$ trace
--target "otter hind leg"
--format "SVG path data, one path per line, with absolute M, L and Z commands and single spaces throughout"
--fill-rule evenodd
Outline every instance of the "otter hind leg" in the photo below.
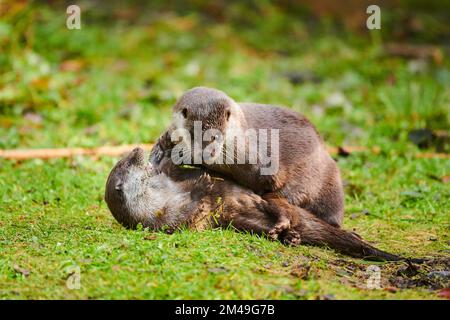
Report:
M 292 246 L 297 246 L 301 244 L 301 237 L 300 233 L 293 229 L 288 229 L 290 230 L 285 230 L 282 236 L 282 242 L 287 245 Z
M 322 187 L 319 198 L 317 201 L 317 207 L 319 214 L 318 216 L 331 225 L 339 228 L 342 226 L 344 215 L 344 193 L 343 186 L 340 174 L 339 169 L 334 161 L 332 161 L 329 166 L 329 172 L 326 180 Z
M 318 217 L 332 226 L 339 228 L 342 226 L 344 214 L 344 195 L 343 191 L 337 183 L 331 186 L 326 186 L 329 188 L 324 188 L 321 193 L 318 199 L 304 207 L 307 209 Z
M 292 211 L 288 202 L 286 198 L 282 198 L 279 194 L 271 192 L 273 193 L 267 193 L 262 196 L 263 199 L 267 201 L 268 205 L 267 212 L 275 217 L 276 222 L 273 228 L 268 232 L 268 236 L 274 240 L 282 238 L 285 243 L 292 245 L 296 245 L 300 244 L 300 234 L 294 230 L 291 229 Z
M 333 160 L 328 166 L 324 174 L 324 178 L 320 179 L 316 179 L 317 184 L 312 188 L 304 188 L 309 183 L 301 184 L 295 181 L 299 179 L 292 179 L 278 191 L 289 203 L 299 208 L 306 209 L 315 216 L 335 227 L 339 228 L 342 226 L 344 214 L 344 192 L 339 170 Z M 310 186 L 313 183 L 309 182 Z

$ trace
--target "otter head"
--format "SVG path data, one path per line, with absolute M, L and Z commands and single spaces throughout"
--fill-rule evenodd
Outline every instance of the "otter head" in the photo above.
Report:
M 114 166 L 107 180 L 105 192 L 105 200 L 112 214 L 118 222 L 127 227 L 134 228 L 139 223 L 145 224 L 147 217 L 145 201 L 147 201 L 146 197 L 146 193 L 148 182 L 156 173 L 152 168 L 151 164 L 146 163 L 143 149 L 139 148 L 135 148 L 134 150 L 122 159 Z
M 224 142 L 227 131 L 230 128 L 233 117 L 238 107 L 235 101 L 220 90 L 204 87 L 196 87 L 186 92 L 176 103 L 173 108 L 173 122 L 176 129 L 186 130 L 190 134 L 191 144 L 194 143 L 201 145 L 203 151 L 209 144 L 211 152 L 204 152 L 203 157 L 208 154 L 211 160 L 219 156 L 219 151 L 223 149 Z M 200 131 L 201 137 L 196 136 L 202 141 L 194 141 L 195 136 L 195 130 Z M 187 140 L 182 133 L 183 140 Z

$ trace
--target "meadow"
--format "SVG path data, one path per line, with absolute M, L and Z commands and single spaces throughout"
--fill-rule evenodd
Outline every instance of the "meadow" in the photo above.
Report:
M 438 45 L 428 56 L 407 58 L 388 53 L 383 32 L 375 30 L 361 34 L 336 27 L 325 20 L 309 21 L 267 2 L 252 11 L 244 11 L 237 3 L 230 6 L 223 20 L 198 12 L 156 6 L 152 8 L 100 8 L 97 2 L 85 3 L 81 30 L 67 30 L 65 7 L 23 2 L 9 2 L 8 10 L 0 13 L 0 149 L 93 147 L 154 142 L 170 122 L 172 105 L 185 90 L 200 85 L 219 88 L 238 101 L 250 101 L 282 105 L 305 114 L 316 126 L 329 146 L 360 146 L 364 151 L 334 154 L 345 182 L 346 208 L 344 228 L 355 231 L 371 243 L 387 251 L 411 257 L 427 257 L 429 261 L 420 265 L 401 263 L 375 263 L 347 257 L 328 249 L 304 246 L 292 248 L 256 235 L 236 232 L 230 228 L 200 232 L 181 230 L 171 235 L 147 230 L 126 230 L 113 219 L 103 199 L 105 180 L 117 157 L 74 157 L 66 159 L 0 160 L 0 299 L 439 299 L 443 288 L 449 288 L 449 277 L 442 274 L 449 270 L 450 164 L 449 156 L 450 64 L 447 51 Z M 381 289 L 367 288 L 368 268 L 373 264 L 381 270 Z M 67 285 L 75 270 L 80 274 L 79 289 Z

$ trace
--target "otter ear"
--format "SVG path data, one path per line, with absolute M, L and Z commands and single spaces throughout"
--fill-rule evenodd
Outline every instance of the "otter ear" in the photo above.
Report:
M 115 190 L 120 191 L 124 190 L 123 189 L 123 183 L 120 179 L 119 182 L 118 180 L 115 186 Z
M 228 104 L 226 104 L 224 108 L 225 116 L 226 121 L 228 121 L 231 115 L 231 106 Z
M 184 118 L 187 118 L 187 108 L 183 108 L 181 112 Z
M 228 121 L 231 115 L 231 110 L 228 109 L 226 112 L 226 120 Z

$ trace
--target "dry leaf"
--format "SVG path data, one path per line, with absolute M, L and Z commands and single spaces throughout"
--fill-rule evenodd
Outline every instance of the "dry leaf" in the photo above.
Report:
M 310 267 L 309 265 L 297 265 L 293 267 L 290 274 L 300 279 L 307 279 L 309 275 Z
M 441 290 L 440 290 L 438 294 L 438 296 L 446 299 L 450 299 L 450 288 L 446 288 Z
M 60 66 L 60 70 L 62 71 L 71 72 L 75 72 L 79 71 L 84 67 L 85 63 L 84 61 L 78 59 L 74 59 L 72 60 L 67 60 L 61 63 Z
M 13 267 L 14 271 L 16 271 L 16 272 L 21 274 L 26 277 L 28 277 L 30 274 L 30 270 L 20 267 L 19 265 L 15 264 Z
M 153 240 L 157 239 L 157 236 L 153 234 L 149 234 L 151 235 L 146 235 L 144 238 L 144 240 Z

